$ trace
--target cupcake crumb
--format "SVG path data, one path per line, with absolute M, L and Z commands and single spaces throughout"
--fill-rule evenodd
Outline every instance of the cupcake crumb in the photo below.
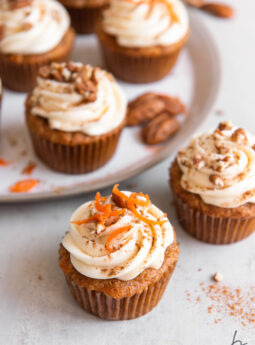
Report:
M 223 280 L 223 275 L 217 272 L 217 273 L 214 274 L 213 279 L 217 282 L 219 282 Z

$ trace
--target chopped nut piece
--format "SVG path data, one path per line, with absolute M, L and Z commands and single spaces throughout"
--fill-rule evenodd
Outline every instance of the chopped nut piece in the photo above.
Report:
M 197 155 L 198 156 L 194 157 L 193 162 L 194 166 L 199 170 L 203 168 L 205 166 L 205 162 L 202 157 L 203 156 Z
M 210 175 L 209 178 L 210 182 L 214 184 L 217 187 L 224 187 L 224 182 L 222 178 L 217 175 Z
M 221 131 L 226 130 L 230 130 L 234 127 L 233 126 L 230 121 L 224 121 L 226 122 L 221 122 L 218 127 L 218 129 Z
M 223 277 L 223 275 L 217 272 L 217 273 L 214 274 L 213 279 L 218 282 L 222 281 Z
M 239 128 L 232 134 L 231 138 L 232 140 L 233 141 L 239 144 L 247 145 L 249 144 L 247 136 L 245 130 L 241 128 Z

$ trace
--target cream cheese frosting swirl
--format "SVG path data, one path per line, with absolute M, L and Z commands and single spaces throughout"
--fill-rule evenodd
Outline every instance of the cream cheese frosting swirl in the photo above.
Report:
M 194 138 L 190 143 L 188 147 L 178 152 L 177 158 L 179 166 L 183 173 L 181 181 L 181 184 L 184 189 L 192 193 L 198 194 L 206 204 L 227 208 L 233 208 L 238 207 L 247 203 L 255 203 L 255 137 L 241 128 L 237 128 L 229 122 L 224 122 L 219 125 L 217 129 L 203 135 Z
M 107 33 L 114 36 L 120 46 L 127 47 L 141 47 L 168 46 L 178 42 L 187 34 L 189 27 L 188 15 L 185 6 L 178 0 L 112 0 L 109 9 L 105 10 L 103 14 L 103 30 Z
M 82 224 L 82 220 L 95 217 L 101 214 L 98 210 L 96 205 L 96 201 L 89 202 L 84 204 L 75 211 L 71 218 L 70 230 L 64 238 L 62 244 L 70 254 L 72 264 L 78 272 L 88 277 L 98 279 L 110 279 L 115 278 L 125 281 L 133 279 L 147 268 L 152 268 L 159 269 L 164 261 L 164 255 L 166 248 L 174 241 L 174 233 L 171 225 L 165 214 L 155 206 L 150 203 L 146 206 L 136 206 L 136 210 L 145 217 L 161 224 L 150 224 L 146 223 L 139 218 L 128 208 L 121 208 L 114 202 L 112 196 L 104 198 L 103 205 L 110 205 L 114 213 L 122 212 L 119 216 L 108 218 L 104 224 L 96 222 Z M 145 201 L 144 197 L 139 195 L 137 198 L 141 201 Z M 131 196 L 131 192 L 123 192 L 127 196 Z
M 48 52 L 57 46 L 61 41 L 70 26 L 70 21 L 68 13 L 62 5 L 57 0 L 32 0 L 29 5 L 15 9 L 11 9 L 5 1 L 0 4 L 0 25 L 3 29 L 3 36 L 0 42 L 0 52 L 7 54 L 40 54 Z
M 32 115 L 44 117 L 48 120 L 50 128 L 69 132 L 82 132 L 91 136 L 97 136 L 108 132 L 118 127 L 124 120 L 126 114 L 127 100 L 122 90 L 111 75 L 100 69 L 78 63 L 71 63 L 54 64 L 48 67 L 44 67 L 40 72 L 37 86 L 32 93 L 30 100 L 30 107 Z

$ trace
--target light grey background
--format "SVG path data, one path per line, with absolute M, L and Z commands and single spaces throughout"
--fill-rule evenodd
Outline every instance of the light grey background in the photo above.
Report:
M 167 212 L 176 229 L 181 248 L 181 255 L 177 268 L 162 300 L 156 309 L 143 318 L 125 322 L 110 322 L 102 321 L 85 313 L 73 300 L 57 264 L 58 259 L 57 248 L 62 236 L 67 229 L 70 215 L 80 204 L 93 197 L 92 194 L 64 200 L 25 204 L 7 205 L 0 205 L 0 344 L 13 345 L 66 345 L 120 345 L 142 344 L 183 345 L 231 345 L 234 331 L 238 329 L 238 338 L 250 345 L 255 345 L 255 328 L 245 328 L 236 320 L 226 316 L 221 323 L 215 324 L 214 320 L 216 316 L 207 313 L 208 300 L 204 299 L 198 304 L 187 301 L 185 290 L 190 290 L 192 297 L 201 282 L 210 283 L 210 276 L 219 270 L 224 276 L 224 284 L 235 287 L 255 286 L 255 259 L 254 255 L 255 235 L 240 243 L 229 246 L 214 246 L 201 243 L 193 239 L 184 233 L 177 223 L 174 210 L 171 204 L 171 194 L 168 187 L 168 170 L 171 158 L 156 167 L 131 180 L 121 184 L 122 189 L 134 189 L 148 193 L 155 204 Z M 236 16 L 234 20 L 225 21 L 201 14 L 205 22 L 218 44 L 221 56 L 223 77 L 220 94 L 210 117 L 202 129 L 208 129 L 217 125 L 219 121 L 231 118 L 237 124 L 255 132 L 254 62 L 255 58 L 255 22 L 254 18 L 255 0 L 237 1 L 228 0 L 236 7 Z M 224 115 L 217 115 L 216 110 L 223 110 Z M 105 189 L 102 194 L 108 194 L 111 189 Z

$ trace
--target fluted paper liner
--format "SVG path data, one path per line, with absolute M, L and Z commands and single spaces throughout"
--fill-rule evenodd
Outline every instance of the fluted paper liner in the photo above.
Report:
M 109 71 L 113 73 L 115 77 L 128 82 L 137 83 L 148 83 L 159 80 L 166 76 L 170 71 L 175 64 L 180 53 L 180 49 L 174 52 L 160 56 L 153 56 L 149 57 L 143 56 L 131 56 L 123 54 L 117 51 L 113 51 L 101 42 L 102 51 L 105 61 L 106 67 Z
M 175 264 L 168 268 L 170 269 L 156 282 L 150 285 L 140 294 L 136 294 L 130 297 L 126 297 L 118 299 L 108 296 L 103 292 L 98 292 L 95 290 L 90 290 L 85 287 L 81 287 L 74 281 L 73 281 L 69 275 L 65 275 L 67 283 L 76 301 L 88 312 L 106 320 L 125 320 L 137 318 L 151 311 L 159 302 L 165 290 L 169 280 L 175 268 Z
M 181 225 L 183 226 L 184 230 L 192 236 L 202 241 L 213 244 L 229 244 L 240 241 L 248 237 L 254 232 L 255 228 L 255 217 L 248 218 L 215 217 L 205 214 L 200 211 L 196 209 L 192 208 L 180 198 L 176 195 L 174 195 L 178 218 Z
M 74 31 L 70 28 L 64 37 L 57 47 L 50 51 L 44 54 L 25 55 L 21 55 L 0 54 L 0 74 L 3 84 L 7 87 L 15 91 L 22 92 L 27 92 L 31 90 L 36 84 L 36 80 L 38 71 L 40 67 L 53 61 L 57 62 L 68 61 L 69 57 L 72 47 L 74 39 Z
M 87 34 L 94 33 L 98 24 L 98 23 L 101 19 L 102 11 L 107 6 L 90 7 L 86 6 L 87 7 L 74 7 L 66 6 L 71 18 L 72 26 L 78 34 Z
M 39 135 L 30 128 L 30 133 L 34 148 L 37 155 L 43 162 L 53 170 L 60 172 L 71 174 L 79 174 L 91 172 L 101 167 L 108 162 L 115 152 L 124 123 L 112 131 L 97 137 L 93 137 L 83 144 L 71 145 L 67 145 L 52 141 Z

